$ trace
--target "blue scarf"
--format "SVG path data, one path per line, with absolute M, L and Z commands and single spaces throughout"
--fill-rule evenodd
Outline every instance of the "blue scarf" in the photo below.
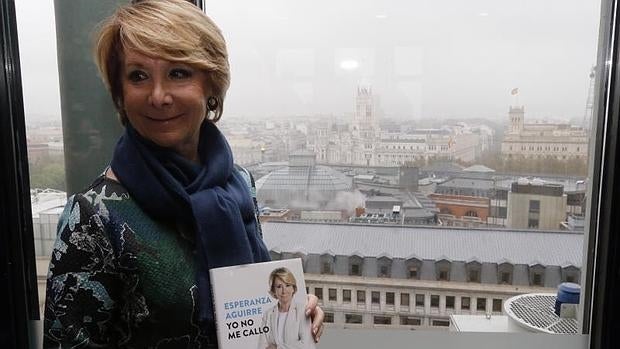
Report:
M 212 268 L 266 261 L 270 259 L 267 249 L 258 233 L 253 201 L 246 181 L 234 167 L 232 152 L 224 137 L 213 123 L 206 121 L 201 124 L 198 152 L 201 165 L 191 162 L 170 149 L 161 147 L 144 138 L 129 123 L 116 146 L 111 164 L 112 170 L 132 197 L 146 213 L 156 220 L 175 222 L 194 229 L 198 263 L 197 280 L 199 298 L 199 320 L 205 331 L 213 330 L 214 318 L 209 271 Z

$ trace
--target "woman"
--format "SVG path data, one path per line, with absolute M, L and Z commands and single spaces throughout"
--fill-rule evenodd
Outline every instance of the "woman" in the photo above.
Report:
M 266 312 L 263 317 L 263 327 L 267 326 L 270 330 L 260 337 L 258 349 L 303 349 L 314 348 L 314 344 L 311 337 L 310 328 L 310 323 L 306 319 L 304 313 L 304 305 L 294 302 L 294 296 L 297 291 L 296 279 L 290 270 L 282 267 L 274 270 L 270 273 L 269 282 L 270 288 L 269 292 L 271 296 L 277 299 L 277 304 Z
M 70 198 L 59 221 L 58 236 L 49 269 L 44 326 L 44 347 L 217 348 L 208 269 L 216 267 L 266 261 L 270 257 L 263 241 L 251 192 L 253 182 L 248 172 L 233 165 L 231 150 L 215 123 L 222 115 L 224 98 L 229 84 L 229 69 L 225 42 L 217 26 L 196 7 L 185 0 L 144 0 L 122 7 L 103 23 L 96 37 L 95 58 L 102 77 L 110 92 L 126 131 L 117 143 L 109 168 L 84 192 Z M 313 313 L 315 341 L 321 336 L 323 314 L 316 299 L 309 297 L 307 313 Z

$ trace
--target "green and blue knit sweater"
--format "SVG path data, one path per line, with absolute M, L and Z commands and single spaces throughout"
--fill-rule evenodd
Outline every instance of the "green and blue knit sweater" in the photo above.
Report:
M 196 322 L 197 316 L 196 262 L 192 231 L 177 224 L 158 221 L 144 213 L 119 182 L 100 176 L 86 192 L 74 195 L 68 201 L 58 223 L 58 233 L 49 268 L 44 320 L 44 348 L 217 348 L 215 333 L 202 333 Z M 247 171 L 239 169 L 251 188 L 251 192 L 255 196 L 254 182 Z

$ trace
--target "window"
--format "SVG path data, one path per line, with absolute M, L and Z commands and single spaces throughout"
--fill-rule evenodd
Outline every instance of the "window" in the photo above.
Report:
M 470 270 L 468 274 L 468 282 L 475 282 L 479 283 L 480 281 L 480 271 L 477 269 L 473 270 Z
M 410 302 L 409 296 L 410 297 L 409 293 L 401 293 L 400 296 L 400 305 L 403 306 L 409 306 Z
M 422 322 L 420 318 L 407 316 L 400 316 L 400 324 L 403 325 L 416 326 L 420 326 Z
M 350 324 L 362 324 L 363 322 L 363 318 L 361 314 L 345 314 L 345 323 Z
M 361 260 L 359 257 L 355 256 L 350 258 L 351 262 L 350 261 L 349 275 L 354 276 L 360 276 L 362 275 L 361 266 Z
M 446 296 L 446 309 L 454 309 L 455 305 L 455 297 L 453 296 Z
M 439 306 L 439 302 L 440 298 L 439 295 L 431 295 L 431 307 L 434 308 L 438 308 Z
M 493 312 L 502 312 L 502 299 L 493 299 L 492 308 L 493 308 Z
M 315 293 L 315 295 L 319 300 L 323 300 L 323 288 L 316 287 L 315 290 L 314 295 Z
M 343 289 L 342 292 L 343 302 L 346 303 L 350 303 L 351 301 L 351 290 L 347 289 Z
M 408 270 L 408 278 L 413 279 L 418 279 L 418 267 L 416 266 L 410 266 Z
M 543 286 L 542 278 L 542 274 L 538 272 L 534 272 L 533 274 L 532 281 L 532 285 L 537 286 Z
M 435 261 L 436 277 L 438 281 L 449 281 L 450 277 L 449 273 L 451 265 L 450 261 L 446 260 L 447 259 L 443 259 L 436 262 Z
M 461 300 L 461 309 L 464 310 L 470 310 L 470 301 L 471 303 L 470 297 L 462 297 Z
M 530 266 L 529 270 L 530 276 L 530 285 L 533 286 L 544 286 L 545 284 L 545 280 L 544 276 L 545 270 L 546 270 L 544 266 L 540 264 L 535 264 L 537 265 Z
M 391 325 L 392 321 L 392 318 L 387 316 L 374 316 L 373 318 L 373 322 L 374 324 L 387 325 Z
M 529 281 L 527 277 L 528 276 L 522 277 L 517 273 L 519 272 L 515 273 L 515 281 L 519 283 L 525 281 L 526 284 L 528 281 L 533 285 L 540 285 L 540 286 L 544 285 L 544 273 L 539 275 L 534 274 L 533 276 L 530 276 Z M 495 278 L 500 280 L 498 281 L 503 284 L 512 284 L 512 273 L 510 272 L 503 272 L 499 273 L 499 277 Z M 313 93 L 315 94 L 314 98 L 318 98 L 317 91 L 314 86 L 310 82 L 308 85 L 301 86 L 304 88 L 299 87 L 302 91 L 307 91 L 308 86 L 309 84 L 310 90 L 310 91 L 314 91 Z M 542 224 L 542 218 L 539 220 L 534 220 L 528 221 L 529 225 L 533 228 L 537 228 Z M 306 92 L 306 95 L 298 90 L 296 90 L 296 92 L 301 100 L 306 103 L 309 103 L 307 99 L 309 98 Z M 436 279 L 441 280 L 449 280 L 449 272 L 447 269 L 445 272 L 441 272 L 438 278 Z M 567 275 L 562 278 L 562 280 L 569 281 L 575 281 L 579 280 L 579 276 Z M 361 275 L 362 271 L 361 264 L 356 266 L 357 270 L 354 274 L 352 269 L 354 268 L 352 267 L 350 268 L 351 272 L 350 273 L 351 275 Z M 457 272 L 457 269 L 455 267 L 454 278 L 459 278 L 461 282 L 462 280 L 465 275 L 462 275 L 462 272 L 460 271 Z M 535 111 L 532 107 L 528 110 L 528 106 L 526 104 L 526 109 L 527 111 L 532 110 L 533 112 L 538 113 L 543 113 L 541 114 L 548 113 L 545 111 Z M 418 102 L 422 105 L 427 105 L 421 103 L 427 102 L 423 100 L 426 98 L 421 98 L 422 100 Z M 416 277 L 412 277 L 411 271 L 408 276 L 413 279 L 417 278 L 417 274 Z M 528 119 L 528 115 L 526 112 L 526 116 L 525 118 L 526 122 L 532 119 Z M 347 271 L 346 266 L 346 261 L 345 263 L 344 268 L 344 273 L 348 272 Z M 405 272 L 399 270 L 399 273 L 402 273 L 403 276 L 406 275 Z M 287 77 L 284 73 L 282 80 L 285 80 Z M 547 278 L 552 280 L 556 278 L 556 276 L 551 276 L 553 277 Z M 322 267 L 321 266 L 321 270 L 325 271 L 328 269 Z M 485 275 L 484 273 L 485 278 L 487 277 L 486 268 L 485 270 Z M 497 142 L 501 142 L 502 141 L 498 139 L 494 140 Z M 420 273 L 419 272 L 416 268 L 415 273 L 416 274 Z M 448 300 L 446 297 L 446 308 L 447 306 Z M 302 84 L 306 84 L 306 83 L 305 79 L 302 83 Z M 314 270 L 318 269 L 315 264 Z M 426 275 L 426 264 L 425 266 L 425 277 Z M 515 145 L 515 148 L 518 149 L 518 145 Z M 329 135 L 329 132 L 326 132 L 326 135 Z M 316 57 L 317 61 L 320 57 Z M 267 152 L 268 153 L 271 149 L 268 149 Z M 368 110 L 365 108 L 361 109 L 364 110 Z M 550 114 L 553 114 L 553 111 L 551 111 Z M 239 77 L 240 74 L 235 75 Z M 431 278 L 433 278 L 433 276 L 431 273 Z M 422 306 L 424 304 L 423 300 L 422 302 Z M 338 52 L 336 48 L 335 52 Z M 578 86 L 581 86 L 585 84 L 582 84 Z M 363 113 L 367 115 L 369 114 L 367 113 Z M 386 113 L 387 116 L 390 113 Z M 326 284 L 324 287 L 328 287 Z M 416 304 L 417 302 L 417 296 L 416 298 Z M 485 285 L 481 285 L 480 287 L 484 286 Z M 343 299 L 344 297 L 344 292 L 343 294 Z M 530 173 L 528 172 L 523 172 L 526 173 Z M 335 54 L 337 57 L 337 53 Z M 615 61 L 614 59 L 614 63 L 615 65 Z M 587 269 L 583 269 L 584 271 Z M 491 18 L 493 18 L 492 15 Z M 492 51 L 492 49 L 489 50 Z M 396 271 L 393 272 L 396 273 Z M 584 150 L 585 152 L 585 147 Z M 432 269 L 431 272 L 432 274 Z M 414 292 L 413 290 L 412 293 Z
M 499 280 L 500 284 L 512 284 L 511 279 L 511 272 L 505 271 L 500 271 L 500 275 Z
M 570 265 L 572 266 L 567 266 L 563 268 L 562 269 L 562 278 L 564 282 L 579 283 L 580 283 L 580 276 L 581 274 L 579 268 L 575 268 L 577 267 Z
M 333 274 L 332 267 L 331 263 L 327 262 L 323 262 L 322 264 L 322 268 L 321 273 L 324 274 Z
M 477 298 L 476 309 L 478 311 L 486 311 L 486 298 Z
M 324 322 L 327 323 L 334 323 L 334 313 L 330 312 L 325 312 Z
M 337 290 L 334 288 L 329 288 L 328 291 L 328 295 L 329 301 L 336 301 L 337 299 Z
M 386 305 L 394 305 L 395 303 L 395 293 L 393 292 L 386 292 Z
M 361 290 L 358 290 L 357 293 L 357 303 L 360 304 L 365 304 L 366 300 L 366 292 Z
M 391 259 L 386 257 L 382 257 L 377 260 L 379 267 L 378 273 L 378 277 L 390 277 L 391 275 L 391 271 L 390 273 L 392 263 Z
M 422 294 L 417 294 L 416 293 L 415 298 L 416 307 L 424 307 L 425 305 L 425 296 Z
M 431 321 L 432 325 L 432 326 L 443 327 L 449 327 L 450 325 L 450 321 L 448 320 L 436 320 L 434 319 Z
M 372 291 L 371 294 L 371 303 L 374 304 L 380 304 L 380 292 L 378 291 Z

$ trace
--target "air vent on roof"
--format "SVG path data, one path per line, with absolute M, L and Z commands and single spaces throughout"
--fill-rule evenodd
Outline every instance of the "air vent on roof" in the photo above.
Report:
M 548 333 L 553 334 L 575 334 L 578 330 L 577 318 L 562 318 L 555 314 L 554 309 L 556 299 L 556 295 L 552 293 L 536 293 L 530 294 L 518 295 L 507 300 L 504 304 L 504 310 L 509 318 L 509 324 L 524 328 L 531 331 Z

